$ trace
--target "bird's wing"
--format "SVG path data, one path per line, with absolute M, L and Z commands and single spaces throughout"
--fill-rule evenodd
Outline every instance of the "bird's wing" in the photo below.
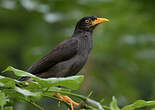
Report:
M 55 48 L 51 51 L 45 56 L 42 58 L 36 63 L 31 66 L 27 71 L 33 74 L 38 74 L 47 70 L 51 67 L 60 62 L 63 61 L 67 60 L 71 58 L 75 55 L 76 55 L 78 48 L 78 40 L 72 38 L 67 40 L 66 40 L 60 44 Z

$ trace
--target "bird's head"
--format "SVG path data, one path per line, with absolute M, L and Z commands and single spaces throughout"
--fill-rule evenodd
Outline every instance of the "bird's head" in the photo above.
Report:
M 99 18 L 95 16 L 87 16 L 89 17 L 84 17 L 80 19 L 77 23 L 75 30 L 76 31 L 88 31 L 92 32 L 97 25 L 101 23 L 108 22 L 109 20 L 105 18 Z

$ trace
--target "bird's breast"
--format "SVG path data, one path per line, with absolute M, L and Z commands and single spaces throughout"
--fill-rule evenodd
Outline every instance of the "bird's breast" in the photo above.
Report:
M 79 55 L 76 55 L 72 60 L 72 64 L 71 62 L 72 65 L 70 71 L 70 75 L 74 75 L 80 71 L 85 64 L 87 60 L 87 57 Z

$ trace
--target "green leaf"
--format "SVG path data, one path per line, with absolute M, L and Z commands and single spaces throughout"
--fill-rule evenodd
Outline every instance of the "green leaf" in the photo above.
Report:
M 155 106 L 155 101 L 147 101 L 141 100 L 137 100 L 136 102 L 130 105 L 128 105 L 122 108 L 121 110 L 134 110 L 135 109 L 144 107 L 149 106 Z
M 14 72 L 14 74 L 21 77 L 22 76 L 29 76 L 33 78 L 34 78 L 35 81 L 39 83 L 42 87 L 46 87 L 47 89 L 47 87 L 56 86 L 62 86 L 75 90 L 79 88 L 81 83 L 82 83 L 82 82 L 84 78 L 82 75 L 78 76 L 74 76 L 62 78 L 50 78 L 46 79 L 40 78 L 27 72 L 13 68 L 13 67 L 10 66 L 7 68 L 2 72 L 10 71 Z
M 3 109 L 3 107 L 6 103 L 6 100 L 4 92 L 0 91 L 0 105 Z
M 2 76 L 0 76 L 0 87 L 6 87 L 4 88 L 8 87 L 6 88 L 10 87 L 14 88 L 15 86 L 15 81 L 13 79 L 4 77 Z
M 7 95 L 9 99 L 25 100 L 39 100 L 41 98 L 42 92 L 37 91 L 39 92 L 32 92 L 28 90 L 17 87 L 14 89 L 7 89 L 3 91 L 7 94 Z
M 81 74 L 80 76 L 75 76 L 63 78 L 50 78 L 46 79 L 38 78 L 41 80 L 38 80 L 38 83 L 44 87 L 59 86 L 63 86 L 71 89 L 74 90 L 78 89 L 80 86 L 80 85 L 82 82 L 84 78 Z
M 26 98 L 30 98 L 32 100 L 36 99 L 40 99 L 41 97 L 41 95 L 42 93 L 38 91 L 39 92 L 32 92 L 28 90 L 17 87 L 16 86 L 15 91 L 21 94 Z
M 112 102 L 110 104 L 110 110 L 120 110 L 120 109 L 117 104 L 117 100 L 113 95 L 112 100 Z
M 29 91 L 28 90 L 17 87 L 14 89 L 19 93 L 24 95 L 25 96 L 36 96 L 40 95 L 40 92 L 36 92 L 36 93 Z
M 36 76 L 27 72 L 17 69 L 14 68 L 10 66 L 8 67 L 3 71 L 1 72 L 5 72 L 10 71 L 14 72 L 15 75 L 18 76 L 22 77 L 23 76 L 36 77 Z
M 11 99 L 21 100 L 29 98 L 27 97 L 26 97 L 22 94 L 19 93 L 13 89 L 4 89 L 6 90 L 2 90 L 6 93 L 4 94 L 8 94 L 7 95 L 10 100 L 11 102 L 11 100 L 13 101 L 15 101 Z
M 40 86 L 42 85 L 40 85 L 36 82 L 31 81 L 29 82 L 28 82 L 23 81 L 19 83 L 24 83 L 24 85 L 26 85 L 24 88 L 33 92 L 42 91 L 44 89 Z

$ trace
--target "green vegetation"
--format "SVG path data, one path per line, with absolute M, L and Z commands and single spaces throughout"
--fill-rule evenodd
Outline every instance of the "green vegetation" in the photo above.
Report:
M 64 94 L 71 95 L 78 98 L 83 101 L 83 106 L 85 109 L 94 110 L 104 110 L 105 107 L 105 110 L 135 110 L 135 109 L 144 107 L 149 106 L 155 106 L 155 101 L 149 101 L 147 102 L 143 100 L 139 100 L 132 104 L 126 106 L 121 109 L 119 108 L 117 104 L 117 101 L 114 96 L 113 99 L 109 106 L 101 105 L 100 103 L 93 100 L 88 97 L 87 97 L 80 95 L 71 93 L 71 90 L 75 90 L 79 88 L 79 86 L 83 80 L 83 76 L 75 76 L 64 78 L 55 78 L 43 79 L 35 76 L 29 73 L 16 69 L 12 67 L 8 67 L 8 68 L 3 71 L 3 72 L 12 71 L 15 75 L 19 77 L 24 76 L 28 76 L 32 77 L 35 81 L 36 82 L 24 82 L 26 81 L 21 82 L 15 79 L 13 79 L 6 77 L 0 76 L 0 104 L 1 110 L 13 110 L 12 104 L 19 100 L 27 102 L 31 104 L 35 107 L 40 110 L 44 110 L 45 109 L 35 103 L 35 101 L 40 100 L 40 98 L 45 97 L 47 97 L 55 100 L 62 101 L 53 96 L 54 93 L 59 93 Z M 63 86 L 68 88 L 60 88 L 56 86 Z M 63 102 L 64 103 L 69 107 L 70 107 L 67 103 Z M 153 110 L 155 108 L 151 109 Z

